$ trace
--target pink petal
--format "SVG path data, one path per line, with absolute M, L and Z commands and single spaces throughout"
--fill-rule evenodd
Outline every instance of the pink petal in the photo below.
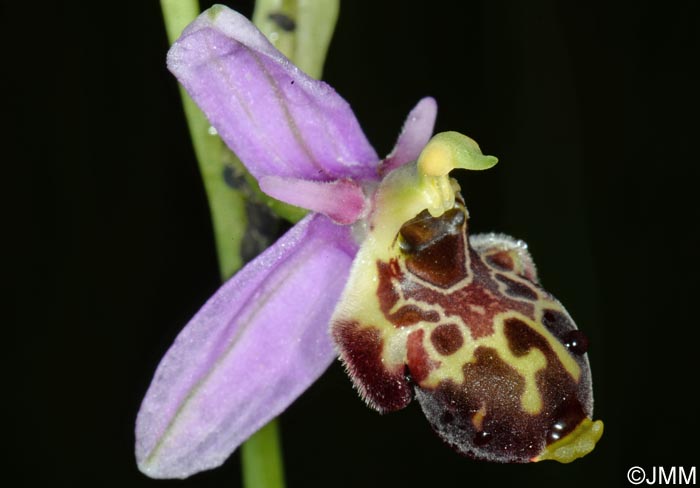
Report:
M 405 122 L 396 144 L 392 151 L 381 164 L 380 173 L 385 174 L 407 163 L 415 161 L 432 136 L 437 112 L 437 105 L 435 100 L 431 97 L 425 97 L 419 101 L 409 114 Z
M 327 181 L 339 178 L 376 179 L 377 156 L 361 129 L 349 105 L 329 85 L 311 78 L 302 72 L 269 43 L 263 34 L 244 17 L 234 11 L 220 5 L 203 12 L 184 32 L 168 53 L 168 67 L 178 78 L 226 143 L 241 159 L 251 173 L 258 179 L 265 174 L 321 181 Z
M 334 225 L 324 216 L 312 214 L 299 223 L 277 242 L 222 286 L 183 329 L 159 365 L 139 412 L 136 425 L 136 455 L 139 467 L 145 474 L 155 478 L 181 478 L 219 465 L 248 437 L 281 412 L 315 381 L 333 360 L 335 354 L 328 332 L 329 319 L 346 281 L 356 248 L 349 234 L 350 228 Z
M 356 183 L 350 180 L 338 180 L 330 182 L 321 182 L 269 176 L 259 179 L 260 188 L 266 193 L 276 199 L 301 207 L 325 214 L 339 224 L 343 225 L 352 224 L 362 216 L 365 205 L 365 197 L 361 187 Z

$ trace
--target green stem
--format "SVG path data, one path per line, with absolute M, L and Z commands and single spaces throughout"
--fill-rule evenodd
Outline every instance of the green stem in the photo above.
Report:
M 180 92 L 184 110 L 196 158 L 198 162 L 209 204 L 220 272 L 222 280 L 228 279 L 243 265 L 240 250 L 246 226 L 246 217 L 243 193 L 227 185 L 223 177 L 225 169 L 224 156 L 226 149 L 219 137 L 210 133 L 210 124 L 204 115 L 180 85 Z M 200 13 L 198 0 L 161 0 L 161 6 L 169 40 L 171 44 L 178 38 L 184 28 Z
M 225 170 L 243 171 L 243 165 L 225 146 L 219 137 L 210 133 L 210 123 L 184 90 L 180 87 L 184 111 L 209 203 L 218 259 L 222 280 L 228 279 L 242 266 L 241 245 L 247 223 L 245 208 L 246 198 L 268 205 L 277 215 L 292 221 L 299 221 L 304 212 L 300 209 L 273 200 L 261 193 L 255 181 L 245 172 L 250 185 L 249 192 L 228 186 L 223 177 Z M 338 15 L 339 0 L 257 0 L 253 19 L 254 23 L 289 59 L 311 76 L 320 78 L 326 54 Z M 241 448 L 243 480 L 245 488 L 285 488 L 278 424 L 274 419 L 244 443 Z M 200 13 L 199 0 L 160 0 L 168 38 L 171 44 L 179 37 L 182 31 Z
M 339 12 L 339 0 L 257 0 L 253 17 L 253 22 L 271 41 L 275 46 L 297 66 L 310 76 L 317 79 L 321 78 L 327 50 L 331 40 Z
M 284 472 L 281 450 L 279 430 L 277 421 L 273 420 L 261 429 L 243 444 L 241 460 L 242 464 L 243 482 L 244 487 L 252 488 L 285 487 Z

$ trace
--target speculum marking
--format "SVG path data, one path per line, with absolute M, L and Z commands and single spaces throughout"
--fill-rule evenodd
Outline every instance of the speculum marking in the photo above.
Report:
M 449 324 L 442 324 L 432 331 L 430 338 L 433 345 L 438 353 L 444 356 L 447 356 L 453 354 L 461 348 L 464 342 L 464 339 L 460 330 L 456 324 L 453 323 Z
M 497 280 L 506 285 L 506 293 L 515 298 L 522 298 L 533 301 L 538 299 L 537 293 L 531 288 L 523 283 L 511 279 L 502 274 L 498 273 L 494 276 Z
M 425 311 L 413 304 L 401 306 L 395 313 L 387 315 L 387 319 L 393 324 L 398 327 L 402 327 L 414 325 L 420 322 L 438 322 L 440 318 L 439 314 L 432 310 Z
M 500 251 L 486 256 L 486 261 L 490 264 L 499 269 L 503 271 L 514 271 L 514 263 L 512 257 L 508 251 Z

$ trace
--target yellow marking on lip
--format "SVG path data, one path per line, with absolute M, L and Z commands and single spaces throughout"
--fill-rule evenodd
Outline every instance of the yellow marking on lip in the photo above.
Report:
M 525 354 L 521 356 L 515 356 L 512 352 L 507 338 L 504 331 L 504 324 L 508 314 L 495 318 L 495 330 L 493 335 L 482 338 L 483 345 L 494 349 L 503 361 L 517 371 L 524 380 L 524 389 L 520 399 L 522 409 L 526 412 L 533 415 L 540 413 L 543 403 L 536 381 L 536 376 L 539 371 L 547 367 L 547 361 L 542 351 L 536 348 L 532 348 Z
M 450 321 L 458 324 L 465 339 L 464 343 L 458 351 L 448 357 L 444 357 L 438 354 L 429 339 L 431 330 L 441 324 L 431 324 L 431 328 L 426 328 L 426 334 L 424 340 L 424 346 L 430 357 L 440 361 L 441 365 L 430 372 L 429 376 L 422 383 L 423 387 L 434 388 L 438 386 L 440 382 L 448 380 L 461 385 L 464 381 L 464 365 L 475 361 L 474 351 L 481 346 L 491 348 L 503 361 L 517 371 L 524 380 L 524 389 L 521 396 L 521 406 L 525 412 L 535 415 L 541 411 L 543 402 L 536 381 L 536 373 L 547 366 L 547 359 L 539 349 L 534 348 L 530 350 L 523 356 L 516 356 L 511 352 L 504 330 L 504 319 L 514 316 L 523 319 L 519 314 L 508 313 L 496 317 L 494 331 L 492 335 L 474 340 L 471 336 L 468 328 L 458 317 L 450 317 Z
M 483 431 L 483 421 L 485 416 L 487 412 L 485 405 L 482 404 L 479 410 L 473 415 L 471 420 L 473 425 L 477 431 Z
M 525 379 L 525 387 L 521 399 L 521 406 L 525 412 L 534 415 L 541 413 L 543 402 L 539 390 L 536 383 L 536 373 L 547 366 L 547 361 L 543 353 L 538 349 L 532 348 L 526 355 L 521 358 L 523 360 L 521 364 L 515 367 Z
M 544 338 L 550 346 L 560 362 L 569 375 L 577 382 L 580 380 L 581 374 L 581 369 L 572 355 L 572 353 L 558 340 L 554 336 L 542 323 L 528 319 L 524 322 Z M 551 307 L 563 311 L 561 306 L 559 305 L 556 307 Z
M 546 340 L 564 368 L 577 382 L 581 377 L 581 369 L 569 352 L 543 325 L 518 313 L 507 312 L 494 317 L 494 334 L 476 339 L 472 338 L 468 327 L 457 317 L 450 316 L 449 320 L 459 326 L 465 340 L 461 348 L 449 357 L 444 357 L 437 353 L 430 340 L 430 332 L 443 321 L 433 324 L 422 324 L 426 332 L 423 344 L 430 357 L 441 362 L 440 366 L 432 370 L 427 378 L 421 382 L 423 387 L 434 388 L 444 381 L 450 381 L 461 385 L 464 381 L 464 365 L 475 361 L 474 352 L 480 346 L 491 348 L 507 364 L 518 372 L 524 381 L 524 388 L 521 397 L 521 408 L 526 412 L 533 415 L 539 414 L 543 406 L 543 400 L 536 381 L 537 373 L 548 366 L 547 358 L 539 348 L 533 347 L 523 355 L 517 356 L 512 353 L 508 340 L 504 332 L 505 321 L 510 318 L 516 318 L 522 321 Z

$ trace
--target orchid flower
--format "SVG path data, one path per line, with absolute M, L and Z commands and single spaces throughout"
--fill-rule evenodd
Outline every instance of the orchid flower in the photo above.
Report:
M 245 17 L 218 5 L 203 13 L 185 30 L 168 54 L 168 66 L 206 115 L 226 144 L 236 153 L 267 195 L 312 211 L 279 240 L 224 284 L 188 323 L 160 363 L 139 412 L 136 425 L 136 455 L 140 470 L 152 477 L 183 477 L 218 466 L 247 438 L 291 404 L 340 356 L 359 392 L 370 406 L 383 413 L 403 408 L 416 397 L 434 430 L 459 452 L 472 457 L 502 462 L 526 462 L 549 458 L 568 462 L 591 451 L 602 432 L 602 422 L 592 420 L 592 391 L 585 339 L 560 303 L 541 287 L 525 243 L 497 234 L 467 237 L 467 208 L 449 171 L 457 168 L 478 170 L 493 167 L 497 159 L 482 154 L 476 142 L 454 131 L 432 135 L 437 108 L 433 98 L 423 98 L 409 114 L 393 151 L 381 161 L 364 135 L 349 105 L 330 86 L 307 76 L 281 55 Z

